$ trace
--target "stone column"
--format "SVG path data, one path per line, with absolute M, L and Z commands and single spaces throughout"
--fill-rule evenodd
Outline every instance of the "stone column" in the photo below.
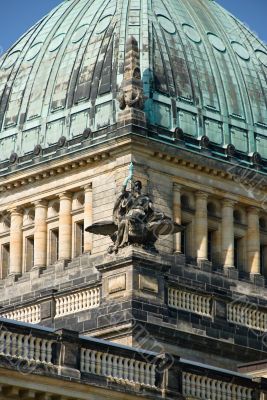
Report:
M 93 201 L 92 184 L 89 184 L 84 187 L 85 198 L 84 207 L 84 228 L 86 228 L 91 225 L 92 225 L 93 221 L 93 209 L 92 205 Z M 84 231 L 84 252 L 91 253 L 92 251 L 92 243 L 93 243 L 92 239 L 92 234 L 88 232 Z
M 22 260 L 23 238 L 23 234 L 22 230 L 23 222 L 23 210 L 18 208 L 14 208 L 10 210 L 11 217 L 10 236 L 10 268 L 9 275 L 22 275 Z
M 197 260 L 199 261 L 203 260 L 207 260 L 208 256 L 207 252 L 208 236 L 208 230 L 207 207 L 207 202 L 208 194 L 201 191 L 196 193 L 196 203 L 195 226 L 195 240 L 197 252 Z
M 71 213 L 72 209 L 72 193 L 64 192 L 59 195 L 60 202 L 59 221 L 59 260 L 71 260 L 72 244 L 72 217 Z
M 260 240 L 259 217 L 259 209 L 255 207 L 249 207 L 247 216 L 248 220 L 247 244 L 248 267 L 250 274 L 255 275 L 260 273 Z
M 175 183 L 173 185 L 173 221 L 176 223 L 181 224 L 181 187 L 179 184 Z M 177 253 L 181 253 L 181 233 L 176 233 L 174 236 L 174 252 Z
M 42 200 L 34 203 L 35 207 L 35 220 L 34 243 L 34 268 L 42 267 L 46 266 L 47 254 L 47 221 L 46 223 L 47 215 L 47 202 Z
M 234 267 L 234 219 L 233 214 L 235 202 L 231 200 L 225 199 L 222 205 L 222 258 L 223 266 L 225 269 Z

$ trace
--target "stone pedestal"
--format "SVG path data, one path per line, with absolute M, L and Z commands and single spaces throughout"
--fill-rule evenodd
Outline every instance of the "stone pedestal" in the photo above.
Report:
M 141 110 L 134 108 L 127 107 L 124 111 L 120 111 L 118 115 L 118 121 L 119 125 L 122 124 L 126 124 L 131 122 L 131 123 L 144 126 L 145 128 L 146 122 L 146 118 L 145 113 Z
M 160 256 L 140 250 L 136 250 L 132 246 L 119 251 L 119 255 L 106 256 L 104 262 L 100 265 L 96 267 L 102 276 L 102 302 L 109 302 L 119 298 L 140 297 L 148 299 L 156 303 L 164 303 L 164 272 L 169 271 L 171 267 L 171 263 L 164 261 Z
M 56 360 L 55 362 L 58 366 L 58 371 L 59 375 L 63 376 L 72 377 L 70 378 L 80 379 L 81 374 L 80 370 L 79 359 L 76 355 L 80 353 L 80 347 L 78 342 L 79 336 L 78 332 L 65 329 L 62 329 L 55 332 L 60 336 L 60 340 L 57 344 L 56 355 Z
M 232 267 L 227 267 L 223 269 L 224 273 L 224 275 L 231 279 L 238 280 L 239 275 L 239 271 L 236 268 Z
M 260 274 L 250 274 L 250 279 L 256 286 L 263 287 L 265 286 L 265 278 Z

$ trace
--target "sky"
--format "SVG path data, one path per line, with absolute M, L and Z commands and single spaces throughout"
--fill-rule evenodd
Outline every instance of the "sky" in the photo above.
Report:
M 42 17 L 48 13 L 51 9 L 61 3 L 61 0 L 2 0 L 0 7 L 0 53 L 7 50 L 23 33 Z M 257 33 L 259 37 L 267 43 L 267 30 L 266 26 L 267 6 L 267 0 L 218 0 L 216 1 L 228 10 L 242 21 L 246 23 L 253 31 Z

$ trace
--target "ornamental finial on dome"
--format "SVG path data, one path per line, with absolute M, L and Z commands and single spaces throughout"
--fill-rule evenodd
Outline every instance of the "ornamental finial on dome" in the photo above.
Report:
M 124 72 L 122 84 L 120 89 L 120 93 L 118 99 L 120 105 L 120 109 L 123 110 L 119 115 L 120 120 L 130 119 L 134 118 L 140 120 L 145 121 L 145 115 L 143 111 L 144 105 L 144 98 L 143 83 L 141 79 L 140 62 L 140 54 L 137 41 L 132 35 L 126 42 L 126 49 L 124 67 Z

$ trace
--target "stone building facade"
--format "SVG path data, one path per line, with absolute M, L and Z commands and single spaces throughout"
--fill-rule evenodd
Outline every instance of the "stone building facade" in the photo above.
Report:
M 90 392 L 93 399 L 116 398 L 234 399 L 239 400 L 262 399 L 266 390 L 265 373 L 267 317 L 267 213 L 266 209 L 267 135 L 267 47 L 239 21 L 212 0 L 155 0 L 99 1 L 75 0 L 64 2 L 27 32 L 0 60 L 0 303 L 1 309 L 0 398 L 29 399 L 86 399 Z M 134 165 L 134 178 L 142 182 L 144 192 L 149 193 L 156 207 L 184 227 L 183 232 L 162 237 L 157 243 L 157 253 L 129 246 L 112 255 L 106 253 L 111 238 L 89 233 L 84 229 L 96 222 L 112 219 L 114 202 L 126 177 L 131 161 Z

